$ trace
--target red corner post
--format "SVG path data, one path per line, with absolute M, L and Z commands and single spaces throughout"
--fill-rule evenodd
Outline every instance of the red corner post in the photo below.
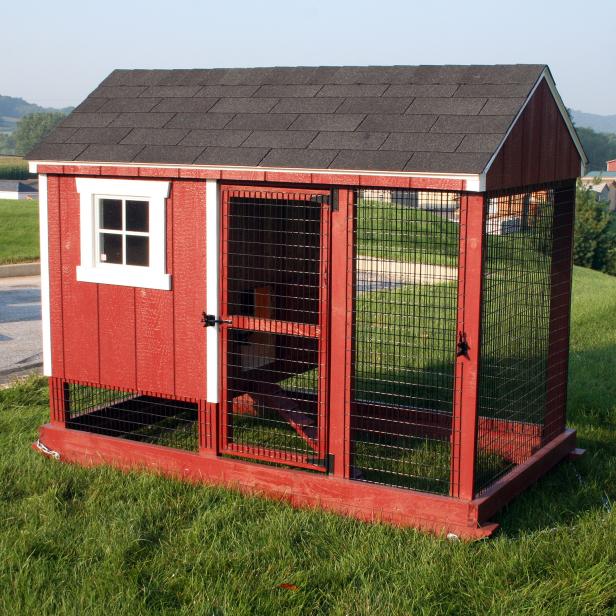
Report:
M 49 377 L 48 381 L 49 385 L 50 415 L 50 423 L 64 427 L 66 420 L 66 415 L 69 410 L 69 398 L 68 383 L 61 378 Z
M 452 435 L 450 487 L 450 496 L 470 500 L 474 497 L 475 465 L 477 442 L 478 392 L 478 379 L 480 356 L 484 234 L 486 212 L 485 201 L 485 194 L 477 195 L 462 195 L 460 205 L 460 220 L 457 328 L 458 355 L 456 360 L 454 402 L 452 425 Z
M 348 478 L 350 459 L 350 409 L 352 370 L 352 351 L 353 287 L 354 265 L 353 255 L 354 245 L 353 231 L 354 191 L 341 187 L 333 196 L 333 209 L 331 219 L 331 294 L 330 301 L 331 309 L 330 334 L 330 369 L 329 380 L 330 386 L 329 405 L 329 451 L 332 457 L 329 472 L 338 477 Z
M 568 373 L 571 299 L 572 289 L 572 259 L 575 207 L 575 179 L 554 189 L 553 238 L 552 246 L 550 321 L 547 375 L 547 391 L 544 424 L 543 444 L 547 443 L 565 430 Z

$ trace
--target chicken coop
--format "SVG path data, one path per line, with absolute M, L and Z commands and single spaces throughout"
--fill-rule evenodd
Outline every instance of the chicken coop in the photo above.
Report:
M 142 468 L 354 516 L 471 538 L 488 536 L 499 526 L 491 519 L 508 502 L 562 460 L 579 455 L 574 432 L 565 425 L 575 185 L 586 158 L 546 65 L 426 66 L 115 71 L 29 154 L 31 169 L 39 174 L 40 198 L 44 369 L 50 384 L 50 422 L 41 427 L 37 449 L 68 462 Z

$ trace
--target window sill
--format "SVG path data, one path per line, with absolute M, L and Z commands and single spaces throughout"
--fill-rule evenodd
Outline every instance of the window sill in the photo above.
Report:
M 80 266 L 76 267 L 76 277 L 77 281 L 95 283 L 164 290 L 171 290 L 171 275 L 155 273 L 144 268 L 127 266 L 112 267 L 103 267 L 91 268 Z

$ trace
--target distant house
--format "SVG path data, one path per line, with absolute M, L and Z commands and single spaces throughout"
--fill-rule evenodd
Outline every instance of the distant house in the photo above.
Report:
M 595 171 L 589 172 L 581 178 L 582 184 L 590 188 L 596 193 L 597 199 L 608 202 L 610 211 L 616 211 L 616 160 L 607 162 L 608 171 Z
M 38 199 L 38 180 L 0 180 L 0 199 L 29 200 Z

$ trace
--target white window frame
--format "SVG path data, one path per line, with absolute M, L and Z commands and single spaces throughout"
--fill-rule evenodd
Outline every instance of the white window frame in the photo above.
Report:
M 77 190 L 80 196 L 80 239 L 81 261 L 76 270 L 77 281 L 166 290 L 171 290 L 171 277 L 166 271 L 166 206 L 165 201 L 169 194 L 170 182 L 163 181 L 130 180 L 99 178 L 76 178 Z M 149 201 L 149 267 L 100 262 L 97 257 L 98 235 L 98 202 L 100 198 L 133 199 Z

